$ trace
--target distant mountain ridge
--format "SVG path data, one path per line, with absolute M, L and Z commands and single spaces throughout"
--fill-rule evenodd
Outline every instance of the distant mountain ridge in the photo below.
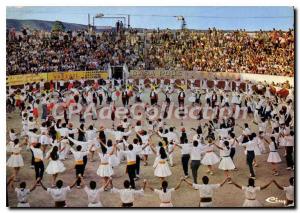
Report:
M 23 28 L 29 28 L 34 29 L 47 31 L 51 31 L 52 26 L 55 21 L 35 20 L 26 20 L 10 19 L 6 19 L 6 28 L 14 28 L 18 31 L 19 31 Z M 87 29 L 87 25 L 79 24 L 72 23 L 62 22 L 65 27 L 67 31 L 70 30 L 72 31 L 75 30 Z M 104 28 L 99 31 L 107 29 L 111 29 L 111 27 L 102 27 Z M 98 28 L 97 31 L 99 30 Z

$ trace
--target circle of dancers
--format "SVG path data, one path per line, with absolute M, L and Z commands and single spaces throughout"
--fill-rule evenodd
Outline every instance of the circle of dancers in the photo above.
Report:
M 238 80 L 225 80 L 224 87 L 220 86 L 221 79 L 215 79 L 209 87 L 207 79 L 198 80 L 199 84 L 194 80 L 186 82 L 173 79 L 167 80 L 150 79 L 147 81 L 143 79 L 137 80 L 130 79 L 126 81 L 97 79 L 90 81 L 83 80 L 77 81 L 42 82 L 27 84 L 22 88 L 14 89 L 10 87 L 7 92 L 7 103 L 13 110 L 18 112 L 22 126 L 18 133 L 16 128 L 8 130 L 9 139 L 6 145 L 8 155 L 7 166 L 12 175 L 8 178 L 7 187 L 14 187 L 18 202 L 17 207 L 30 207 L 29 199 L 31 192 L 40 187 L 51 196 L 55 207 L 69 207 L 67 194 L 74 190 L 84 190 L 87 195 L 88 207 L 103 207 L 101 197 L 111 193 L 119 194 L 121 207 L 133 207 L 136 199 L 142 199 L 145 191 L 156 194 L 161 201 L 156 206 L 165 207 L 172 207 L 177 205 L 171 195 L 183 187 L 191 187 L 199 191 L 199 207 L 213 207 L 213 192 L 227 183 L 242 190 L 245 200 L 242 207 L 259 207 L 264 205 L 256 198 L 256 194 L 272 185 L 285 192 L 285 206 L 292 206 L 294 202 L 294 104 L 293 89 L 288 83 L 278 84 L 262 82 L 257 83 Z M 235 182 L 235 172 L 241 169 L 236 167 L 237 155 L 246 155 L 245 168 L 249 169 L 249 174 L 242 183 Z M 201 108 L 196 114 L 199 125 L 190 129 L 184 128 L 184 123 L 190 122 L 185 117 L 185 107 L 197 106 Z M 257 186 L 254 181 L 261 176 L 254 169 L 260 165 L 269 164 L 270 171 L 264 171 L 274 176 L 265 185 Z M 165 123 L 172 103 L 179 107 L 180 128 Z M 279 175 L 278 164 L 286 162 L 286 170 L 291 173 L 288 185 L 284 186 L 275 180 Z M 19 172 L 28 166 L 35 170 L 34 185 L 28 186 L 20 177 Z M 101 180 L 100 184 L 95 180 L 86 180 L 86 164 L 97 161 L 98 167 L 93 171 Z M 120 165 L 126 165 L 123 188 L 116 188 L 113 182 Z M 74 175 L 73 182 L 60 179 L 61 174 L 66 172 L 65 161 L 73 161 Z M 172 176 L 172 168 L 176 167 L 182 166 L 182 174 L 177 174 L 180 178 L 177 185 L 169 186 L 168 177 Z M 153 176 L 160 180 L 160 185 L 154 186 L 151 179 L 143 176 L 143 168 L 149 166 L 153 166 Z M 129 108 L 136 103 L 145 103 L 138 114 L 144 113 L 145 118 L 135 118 Z M 108 119 L 112 121 L 112 126 L 105 125 L 105 120 L 98 117 L 98 112 L 105 106 L 109 106 Z M 219 183 L 211 183 L 210 177 L 220 173 L 216 170 L 224 172 L 224 180 Z M 116 118 L 118 99 L 126 111 L 121 118 Z M 162 113 L 156 118 L 150 117 L 153 113 L 150 106 L 158 106 Z M 200 167 L 207 167 L 207 174 L 201 174 L 202 181 L 198 184 L 198 171 Z M 181 165 L 174 164 L 175 150 L 179 150 L 181 158 Z M 31 156 L 30 162 L 24 162 L 22 155 L 28 151 Z M 51 176 L 51 183 L 42 182 L 45 174 Z M 237 123 L 244 115 L 248 116 L 244 124 Z M 283 91 L 290 91 L 285 96 L 273 90 Z M 143 183 L 139 190 L 135 183 L 139 181 Z M 262 162 L 255 156 L 266 156 Z M 59 118 L 55 115 L 54 110 L 61 112 Z M 155 156 L 154 162 L 150 162 L 149 156 Z M 100 121 L 101 126 L 96 126 L 94 121 Z M 249 123 L 258 127 L 252 130 Z M 238 147 L 245 152 L 237 152 Z M 83 106 L 80 110 L 75 104 Z M 237 135 L 237 128 L 242 133 Z

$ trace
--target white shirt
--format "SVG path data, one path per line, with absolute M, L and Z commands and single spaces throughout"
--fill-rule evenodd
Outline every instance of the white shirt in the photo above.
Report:
M 11 141 L 14 141 L 16 138 L 17 140 L 16 133 L 9 132 L 9 136 Z
M 41 126 L 40 128 L 41 134 L 44 133 L 46 133 L 47 135 L 48 129 L 49 128 Z
M 289 135 L 291 136 L 285 136 L 284 138 L 286 147 L 287 146 L 294 146 L 294 136 L 293 136 Z
M 160 201 L 163 202 L 171 202 L 171 193 L 175 191 L 175 189 L 173 188 L 169 189 L 166 189 L 166 193 L 164 192 L 163 191 L 163 190 L 154 189 L 154 192 L 159 195 Z
M 35 128 L 36 126 L 36 122 L 32 121 L 28 121 L 28 127 L 30 130 Z
M 131 134 L 131 130 L 127 132 L 116 131 L 112 130 L 106 130 L 104 131 L 112 134 L 113 134 L 115 138 L 115 140 L 122 140 L 124 136 L 129 136 Z
M 260 187 L 253 187 L 249 186 L 251 187 L 242 186 L 242 189 L 245 193 L 245 198 L 248 199 L 256 199 L 256 192 L 261 190 Z
M 61 136 L 61 137 L 65 137 L 69 135 L 69 129 L 65 127 L 61 128 L 57 128 L 55 125 L 55 130 L 59 132 Z
M 52 197 L 55 202 L 61 201 L 65 201 L 66 199 L 67 192 L 71 191 L 70 187 L 68 185 L 67 187 L 59 188 L 61 189 L 55 188 L 56 189 L 51 188 L 47 188 L 47 191 Z
M 126 151 L 122 151 L 120 152 L 126 155 L 127 162 L 136 161 L 136 158 L 137 152 L 136 152 L 133 150 L 130 150 Z
M 254 141 L 249 141 L 245 143 L 240 143 L 240 146 L 246 147 L 246 151 L 254 151 L 256 144 Z
M 42 150 L 38 148 L 34 148 L 32 147 L 31 149 L 33 153 L 34 158 L 36 158 L 42 160 L 43 160 L 43 151 Z
M 142 146 L 138 144 L 132 144 L 133 146 L 133 150 L 136 154 L 140 154 L 142 151 Z
M 172 142 L 176 143 L 179 143 L 179 140 L 177 134 L 174 132 L 169 132 L 165 134 L 163 134 L 159 132 L 157 133 L 161 136 L 159 137 L 163 137 L 167 138 L 168 142 L 174 141 Z
M 105 164 L 109 163 L 109 161 L 110 155 L 108 154 L 99 153 L 99 157 L 100 157 L 101 164 Z
M 191 156 L 191 160 L 201 160 L 201 154 L 205 153 L 204 152 L 204 148 L 207 147 L 200 144 L 196 147 L 194 146 L 192 146 L 190 156 Z
M 86 134 L 86 140 L 89 141 L 87 140 L 92 140 L 96 138 L 97 136 L 97 130 L 93 129 L 94 130 L 86 130 L 85 136 Z
M 17 198 L 19 203 L 27 203 L 28 201 L 28 196 L 30 193 L 30 189 L 27 189 L 15 188 L 15 190 L 17 194 Z
M 111 189 L 111 192 L 114 193 L 119 193 L 121 201 L 123 202 L 121 203 L 130 203 L 134 202 L 134 195 L 137 195 L 142 196 L 144 193 L 143 189 L 139 190 L 129 189 L 118 189 L 115 188 Z
M 38 141 L 39 135 L 36 134 L 30 131 L 28 131 L 27 134 L 29 138 L 27 139 L 29 139 L 29 143 L 37 143 Z
M 219 185 L 221 184 L 194 184 L 193 182 L 193 187 L 196 189 L 198 189 L 200 194 L 200 198 L 212 198 L 213 196 L 213 191 L 221 186 Z
M 291 201 L 294 201 L 294 186 L 291 185 L 287 187 L 283 187 L 283 191 L 284 190 L 286 194 L 286 198 Z
M 49 144 L 49 140 L 48 136 L 44 135 L 41 135 L 39 139 L 39 143 L 41 143 L 43 145 Z
M 70 150 L 74 156 L 75 161 L 79 161 L 83 160 L 83 157 L 87 155 L 89 152 L 87 151 L 84 152 L 80 151 L 75 151 L 72 147 Z
M 85 185 L 84 191 L 87 193 L 88 197 L 88 202 L 91 203 L 101 203 L 100 200 L 100 193 L 104 191 L 104 188 L 103 187 L 99 189 L 91 189 L 86 186 Z
M 81 152 L 82 151 L 84 152 L 88 151 L 89 147 L 94 143 L 94 145 L 96 141 L 97 142 L 96 140 L 91 140 L 87 142 L 79 141 L 74 139 L 70 137 L 68 137 L 69 140 L 73 142 L 76 146 L 80 145 L 82 148 Z
M 181 153 L 182 155 L 186 154 L 190 154 L 191 153 L 192 145 L 191 143 L 186 143 L 184 144 L 180 144 L 181 148 L 182 146 Z

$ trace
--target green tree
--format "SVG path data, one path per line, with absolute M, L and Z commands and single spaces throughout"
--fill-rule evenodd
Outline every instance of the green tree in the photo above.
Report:
M 52 26 L 52 31 L 55 32 L 65 31 L 65 27 L 61 21 L 55 21 Z

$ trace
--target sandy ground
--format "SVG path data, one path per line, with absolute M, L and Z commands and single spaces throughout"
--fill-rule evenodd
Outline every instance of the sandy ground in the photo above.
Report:
M 255 168 L 257 176 L 256 185 L 260 186 L 265 184 L 275 178 L 281 185 L 288 185 L 288 178 L 294 175 L 294 171 L 287 171 L 285 159 L 283 156 L 283 151 L 282 147 L 279 151 L 283 161 L 278 165 L 280 176 L 274 177 L 271 170 L 270 164 L 266 162 L 268 154 L 257 156 L 259 166 Z M 213 203 L 215 207 L 241 207 L 244 201 L 244 195 L 242 191 L 231 184 L 226 183 L 223 187 L 216 190 L 213 199 Z M 182 183 L 181 188 L 171 195 L 175 207 L 198 207 L 199 203 L 199 192 L 193 189 L 185 183 Z M 232 179 L 241 185 L 246 185 L 248 181 L 248 177 L 249 173 L 243 149 L 239 146 L 235 159 L 235 164 L 239 170 L 231 172 Z M 52 199 L 41 187 L 37 187 L 33 193 L 29 196 L 29 202 L 32 207 L 51 207 L 55 204 Z M 281 207 L 284 205 L 279 203 L 273 204 L 266 202 L 265 199 L 269 197 L 276 197 L 281 200 L 285 199 L 285 194 L 273 184 L 270 187 L 258 193 L 256 198 L 266 207 Z M 154 171 L 153 167 L 154 155 L 149 158 L 149 165 L 144 167 L 141 163 L 141 179 L 136 182 L 137 188 L 141 188 L 143 179 L 147 179 L 153 187 L 160 188 L 160 180 L 154 176 Z M 34 170 L 29 167 L 31 156 L 30 151 L 23 149 L 22 154 L 25 164 L 24 168 L 21 168 L 19 176 L 22 181 L 26 181 L 28 187 L 33 184 Z M 83 189 L 79 189 L 73 188 L 72 192 L 68 194 L 67 199 L 68 206 L 73 207 L 87 207 L 87 196 Z M 180 180 L 183 175 L 183 171 L 181 165 L 180 150 L 176 149 L 174 158 L 175 166 L 171 168 L 173 175 L 167 178 L 170 187 L 174 187 Z M 134 206 L 139 207 L 159 207 L 159 197 L 147 188 L 144 196 L 136 199 Z M 64 173 L 59 175 L 58 179 L 64 180 L 65 184 L 71 184 L 75 177 L 75 172 L 73 162 L 73 155 L 63 162 L 67 169 Z M 96 171 L 99 165 L 99 159 L 97 155 L 96 161 L 87 163 L 85 182 L 87 183 L 91 180 L 96 180 L 98 185 L 102 183 L 99 176 L 97 176 Z M 101 193 L 101 201 L 105 207 L 119 207 L 121 202 L 118 195 L 107 192 Z M 113 182 L 116 187 L 122 188 L 124 180 L 128 177 L 125 173 L 125 164 L 123 163 L 117 168 L 115 168 L 115 175 L 113 178 Z M 22 128 L 18 110 L 8 115 L 7 116 L 7 129 L 14 128 L 18 131 Z M 215 174 L 209 177 L 211 183 L 221 183 L 224 179 L 223 171 L 217 169 L 217 165 L 215 165 Z M 17 202 L 16 193 L 10 188 L 8 191 L 9 205 L 16 208 Z M 94 123 L 96 127 L 103 126 L 111 128 L 111 120 L 98 120 L 96 121 L 90 121 L 87 123 Z M 184 128 L 189 129 L 198 125 L 199 121 L 190 119 L 184 120 Z M 207 168 L 201 165 L 198 171 L 198 183 L 201 183 L 201 177 L 206 174 Z M 166 121 L 168 125 L 174 125 L 180 130 L 180 120 L 171 119 Z M 43 184 L 50 187 L 51 179 L 50 175 L 44 174 Z M 240 120 L 237 122 L 241 125 L 245 122 L 249 123 L 252 130 L 258 131 L 256 126 L 249 120 L 244 121 Z M 7 167 L 7 172 L 6 176 L 9 177 L 12 173 L 12 169 Z M 77 117 L 71 121 L 78 128 Z M 236 128 L 235 132 L 238 137 L 241 132 L 240 128 Z M 156 143 L 160 139 L 155 135 L 153 138 Z M 160 93 L 160 101 L 165 100 Z M 175 95 L 173 99 L 176 103 L 177 99 Z M 131 135 L 130 141 L 134 138 Z M 13 185 L 18 186 L 19 182 Z M 189 139 L 193 136 L 189 134 Z M 48 163 L 44 163 L 46 168 Z M 193 179 L 189 178 L 190 182 Z

